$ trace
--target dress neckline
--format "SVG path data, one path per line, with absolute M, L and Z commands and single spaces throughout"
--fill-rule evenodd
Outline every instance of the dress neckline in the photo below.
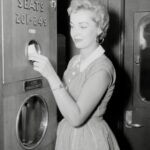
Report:
M 99 45 L 86 59 L 81 61 L 81 55 L 78 55 L 75 61 L 74 62 L 73 66 L 79 65 L 79 69 L 81 73 L 82 72 L 95 60 L 99 57 L 103 55 L 105 51 L 101 45 Z

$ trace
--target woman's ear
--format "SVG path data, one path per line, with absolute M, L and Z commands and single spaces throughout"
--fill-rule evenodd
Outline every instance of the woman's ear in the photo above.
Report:
M 98 36 L 101 35 L 102 32 L 101 28 L 98 28 Z

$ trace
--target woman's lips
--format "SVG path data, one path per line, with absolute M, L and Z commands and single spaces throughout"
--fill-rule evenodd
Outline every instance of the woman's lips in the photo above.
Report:
M 81 39 L 74 39 L 74 40 L 76 43 L 84 41 Z

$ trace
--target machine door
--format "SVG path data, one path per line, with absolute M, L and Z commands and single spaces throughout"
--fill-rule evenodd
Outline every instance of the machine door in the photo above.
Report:
M 41 54 L 47 56 L 55 70 L 57 65 L 57 0 L 1 0 L 0 3 L 0 59 L 0 113 L 1 116 L 0 121 L 1 128 L 0 129 L 1 132 L 0 137 L 0 150 L 53 150 L 55 145 L 57 122 L 56 104 L 51 90 L 47 81 L 45 78 L 41 77 L 41 74 L 33 69 L 33 61 L 29 60 L 29 56 L 34 55 Z
M 125 66 L 127 71 L 128 71 L 131 81 L 132 89 L 130 94 L 132 98 L 131 99 L 132 103 L 130 109 L 126 109 L 125 114 L 125 122 L 124 127 L 127 138 L 130 148 L 127 149 L 134 150 L 150 150 L 150 144 L 149 140 L 150 134 L 150 6 L 150 1 L 148 0 L 142 0 L 144 1 L 138 0 L 131 0 L 129 1 L 125 1 L 125 29 L 126 29 L 125 33 L 126 37 L 125 50 Z

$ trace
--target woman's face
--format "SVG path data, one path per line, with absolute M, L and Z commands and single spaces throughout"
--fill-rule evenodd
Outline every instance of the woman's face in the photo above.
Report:
M 80 49 L 92 48 L 93 47 L 96 45 L 97 45 L 96 37 L 97 39 L 97 37 L 102 31 L 97 27 L 96 22 L 92 21 L 94 20 L 92 19 L 94 14 L 91 11 L 87 10 L 79 10 L 79 11 L 71 13 L 70 18 L 71 34 L 71 36 L 74 42 L 76 47 Z

